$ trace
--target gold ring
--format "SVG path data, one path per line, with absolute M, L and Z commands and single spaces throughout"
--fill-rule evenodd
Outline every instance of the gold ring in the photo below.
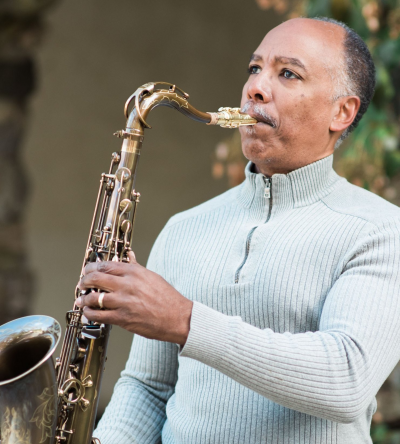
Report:
M 98 304 L 100 309 L 103 309 L 103 301 L 105 294 L 105 292 L 101 292 L 99 295 L 98 300 Z

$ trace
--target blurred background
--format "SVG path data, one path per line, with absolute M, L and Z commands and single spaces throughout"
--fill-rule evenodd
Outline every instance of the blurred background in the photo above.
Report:
M 250 55 L 270 29 L 288 18 L 298 16 L 329 16 L 346 22 L 367 41 L 376 62 L 378 86 L 373 104 L 353 135 L 336 154 L 336 170 L 351 181 L 380 195 L 396 204 L 400 204 L 400 160 L 399 137 L 400 91 L 400 0 L 373 1 L 363 0 L 229 0 L 204 0 L 198 3 L 179 0 L 122 0 L 111 2 L 104 0 L 0 0 L 0 323 L 31 313 L 54 316 L 64 326 L 65 314 L 72 306 L 101 172 L 107 170 L 112 152 L 120 150 L 120 141 L 111 135 L 124 126 L 123 105 L 128 96 L 143 83 L 162 80 L 176 84 L 190 95 L 190 103 L 202 111 L 214 111 L 221 106 L 238 106 Z M 138 261 L 145 264 L 155 238 L 170 216 L 200 203 L 241 182 L 245 160 L 241 154 L 238 134 L 196 123 L 169 109 L 160 108 L 149 117 L 154 129 L 146 132 L 136 186 L 142 195 L 135 229 L 134 248 Z M 378 395 L 378 411 L 374 417 L 373 435 L 375 443 L 400 443 L 400 370 L 396 369 Z M 112 333 L 100 404 L 100 412 L 106 405 L 129 353 L 132 335 L 114 326 Z

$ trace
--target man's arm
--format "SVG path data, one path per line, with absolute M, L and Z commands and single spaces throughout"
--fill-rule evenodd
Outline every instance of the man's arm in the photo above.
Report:
M 150 444 L 161 443 L 161 431 L 166 418 L 165 407 L 168 400 L 174 391 L 177 378 L 177 358 L 178 348 L 175 344 L 146 339 L 137 335 L 134 340 L 127 365 L 115 387 L 111 401 L 93 435 L 101 440 L 101 444 Z
M 262 330 L 243 322 L 240 317 L 230 317 L 217 312 L 195 301 L 192 313 L 190 332 L 181 356 L 193 358 L 216 369 L 256 392 L 286 407 L 337 422 L 350 423 L 365 412 L 379 388 L 400 359 L 400 225 L 398 220 L 376 228 L 368 237 L 355 246 L 340 277 L 335 283 L 328 295 L 321 314 L 319 331 L 298 334 L 284 333 L 275 333 L 270 329 Z

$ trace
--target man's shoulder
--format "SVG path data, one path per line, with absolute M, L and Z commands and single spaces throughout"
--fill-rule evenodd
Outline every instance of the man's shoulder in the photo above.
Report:
M 168 228 L 179 223 L 189 219 L 195 218 L 204 214 L 216 211 L 219 211 L 228 206 L 234 205 L 237 201 L 237 197 L 238 189 L 244 184 L 242 184 L 227 191 L 201 204 L 189 209 L 182 212 L 176 214 L 170 218 L 165 228 Z
M 338 213 L 345 214 L 364 220 L 378 226 L 388 220 L 400 219 L 400 208 L 377 195 L 371 192 L 343 180 L 331 193 L 322 200 L 330 209 Z

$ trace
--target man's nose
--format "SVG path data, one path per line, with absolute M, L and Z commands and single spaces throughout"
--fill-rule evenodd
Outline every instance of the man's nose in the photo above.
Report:
M 247 99 L 256 102 L 260 102 L 267 103 L 271 101 L 272 97 L 271 87 L 270 80 L 266 75 L 258 74 L 251 78 L 248 85 L 247 94 Z

